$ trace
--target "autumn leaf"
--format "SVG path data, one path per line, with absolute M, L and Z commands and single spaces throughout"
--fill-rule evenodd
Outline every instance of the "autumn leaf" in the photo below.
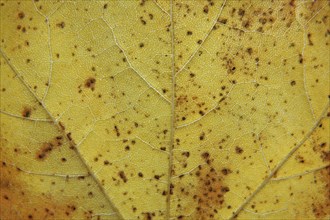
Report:
M 326 219 L 330 218 L 329 85 L 329 16 L 330 2 L 326 0 L 289 0 L 281 1 L 241 0 L 217 0 L 197 1 L 181 0 L 53 1 L 39 0 L 31 1 L 1 0 L 1 146 L 0 219 L 197 219 Z

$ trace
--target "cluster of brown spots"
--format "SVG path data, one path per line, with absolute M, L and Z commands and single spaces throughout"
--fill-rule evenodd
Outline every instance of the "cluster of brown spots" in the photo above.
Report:
M 330 150 L 328 145 L 327 147 L 328 143 L 324 142 L 322 142 L 322 143 L 314 145 L 313 147 L 313 151 L 316 152 L 320 153 L 320 158 L 325 162 L 330 161 Z
M 180 96 L 176 98 L 176 103 L 175 101 L 176 106 L 179 106 L 184 104 L 188 102 L 188 98 L 187 95 L 180 95 Z
M 31 111 L 32 111 L 30 107 L 24 107 L 23 111 L 22 112 L 22 116 L 25 118 L 29 118 L 31 115 Z
M 193 198 L 196 203 L 196 219 L 214 219 L 216 214 L 222 207 L 224 203 L 224 195 L 230 191 L 229 187 L 224 184 L 224 176 L 231 173 L 230 169 L 226 168 L 222 169 L 220 173 L 214 168 L 212 162 L 207 166 L 199 166 L 197 171 L 195 173 L 198 179 L 198 184 L 196 192 L 193 196 Z M 207 158 L 209 159 L 210 155 L 205 153 L 202 158 Z
M 140 20 L 140 22 L 144 25 L 148 24 L 147 23 L 141 15 Z
M 63 137 L 61 136 L 57 136 L 52 140 L 46 143 L 44 143 L 37 153 L 36 156 L 37 159 L 40 160 L 45 160 L 49 153 L 50 153 L 55 149 L 62 145 L 63 141 Z
M 90 88 L 93 92 L 95 89 L 96 79 L 92 77 L 88 78 L 85 82 L 85 87 L 88 88 Z

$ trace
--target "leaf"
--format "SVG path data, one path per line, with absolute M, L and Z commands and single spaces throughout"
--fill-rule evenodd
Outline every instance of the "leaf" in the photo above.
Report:
M 188 1 L 168 0 L 132 1 L 7 1 L 1 0 L 1 202 L 0 219 L 276 219 L 326 219 L 330 217 L 329 170 L 329 1 L 236 1 L 230 0 Z

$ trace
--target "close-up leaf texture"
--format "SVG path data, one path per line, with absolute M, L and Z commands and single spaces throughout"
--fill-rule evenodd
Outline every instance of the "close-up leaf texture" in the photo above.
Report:
M 1 103 L 0 220 L 82 219 L 103 220 L 146 220 L 269 219 L 330 219 L 329 89 L 330 35 L 330 0 L 324 0 L 68 0 L 1 0 L 0 58 L 1 74 Z

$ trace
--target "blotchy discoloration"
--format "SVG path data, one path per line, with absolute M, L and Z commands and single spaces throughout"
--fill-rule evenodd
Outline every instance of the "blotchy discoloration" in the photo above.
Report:
M 312 208 L 315 218 L 319 219 L 323 219 L 329 216 L 330 214 L 330 166 L 329 166 L 325 169 L 320 171 L 317 176 L 317 180 L 315 181 L 321 181 L 323 186 L 320 191 L 320 194 L 324 195 L 324 197 L 322 199 L 316 200 L 312 203 Z
M 217 213 L 219 209 L 223 208 L 223 204 L 225 199 L 224 195 L 231 190 L 229 187 L 225 185 L 224 180 L 225 176 L 222 172 L 215 169 L 212 165 L 212 163 L 209 164 L 211 165 L 199 166 L 198 171 L 195 173 L 198 179 L 198 185 L 196 189 L 196 193 L 193 196 L 193 198 L 196 203 L 196 208 L 195 219 L 213 219 Z
M 56 202 L 51 195 L 47 195 L 41 192 L 32 192 L 29 185 L 30 183 L 26 182 L 29 178 L 24 177 L 25 174 L 19 168 L 15 168 L 5 162 L 1 162 L 0 169 L 1 174 L 0 195 L 0 203 L 1 207 L 0 212 L 0 216 L 4 219 L 11 219 L 15 220 L 22 219 L 66 219 L 71 218 L 73 213 L 77 211 L 77 206 L 75 202 L 69 202 L 64 199 L 60 202 Z M 86 216 L 86 220 L 91 216 Z M 52 185 L 56 185 L 55 181 Z

